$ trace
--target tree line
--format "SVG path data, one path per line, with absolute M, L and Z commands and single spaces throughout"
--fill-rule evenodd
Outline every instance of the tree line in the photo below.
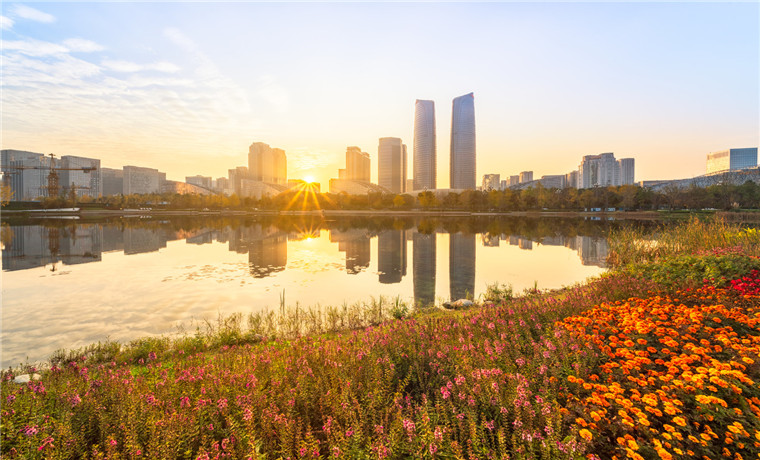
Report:
M 611 186 L 587 189 L 533 187 L 521 190 L 496 190 L 486 191 L 468 190 L 439 196 L 428 190 L 416 197 L 406 194 L 371 193 L 361 195 L 339 194 L 289 190 L 276 196 L 267 196 L 260 198 L 217 195 L 174 194 L 118 195 L 95 198 L 68 196 L 45 198 L 38 205 L 43 208 L 96 207 L 111 209 L 123 209 L 147 207 L 169 209 L 250 210 L 363 210 L 367 209 L 388 210 L 455 210 L 503 212 L 543 210 L 572 211 L 613 208 L 626 211 L 643 210 L 760 209 L 760 184 L 748 181 L 741 185 L 719 184 L 702 187 L 681 188 L 670 186 L 658 191 L 636 185 Z M 14 202 L 4 203 L 4 208 L 13 209 Z

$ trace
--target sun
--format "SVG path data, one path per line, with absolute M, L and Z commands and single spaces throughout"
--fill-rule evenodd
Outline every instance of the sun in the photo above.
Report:
M 314 183 L 315 181 L 315 180 L 314 176 L 308 175 L 303 178 L 304 182 L 309 183 Z

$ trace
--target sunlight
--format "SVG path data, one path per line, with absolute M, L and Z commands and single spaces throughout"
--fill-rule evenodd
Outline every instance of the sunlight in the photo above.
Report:
M 314 176 L 308 175 L 303 178 L 303 180 L 308 184 L 313 183 L 316 181 Z

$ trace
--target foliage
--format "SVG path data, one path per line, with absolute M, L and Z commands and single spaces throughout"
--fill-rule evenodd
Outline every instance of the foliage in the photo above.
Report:
M 657 264 L 635 264 L 627 267 L 627 272 L 636 277 L 648 279 L 670 288 L 700 285 L 703 281 L 712 285 L 720 286 L 755 269 L 760 269 L 760 258 L 747 256 L 740 253 L 709 255 L 684 255 L 665 260 Z

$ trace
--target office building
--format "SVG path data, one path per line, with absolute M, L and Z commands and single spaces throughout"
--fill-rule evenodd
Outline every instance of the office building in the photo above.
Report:
M 450 189 L 476 189 L 476 148 L 474 102 L 473 92 L 453 99 L 450 156 Z
M 520 184 L 533 181 L 533 171 L 524 171 L 519 173 L 519 182 Z
M 123 169 L 105 168 L 101 168 L 102 194 L 104 196 L 108 196 L 119 195 L 123 193 L 123 185 L 124 173 Z
M 370 182 L 371 168 L 371 163 L 369 154 L 365 152 L 362 152 L 360 148 L 355 146 L 353 147 L 348 147 L 346 153 L 346 162 L 345 177 L 338 177 L 341 179 Z
M 621 185 L 633 185 L 635 182 L 635 176 L 634 172 L 635 160 L 632 158 L 624 158 L 619 160 L 620 165 L 620 169 Z
M 249 176 L 248 179 L 265 183 L 286 186 L 287 184 L 287 159 L 284 150 L 276 148 L 272 148 L 267 144 L 259 142 L 253 142 L 249 148 L 248 165 Z
M 499 190 L 501 185 L 500 174 L 485 174 L 482 179 L 482 190 L 485 191 L 495 190 Z
M 416 190 L 435 189 L 437 184 L 436 133 L 434 106 L 434 101 L 426 100 L 416 100 L 415 105 L 414 133 L 413 146 L 413 187 L 407 191 Z
M 133 166 L 123 166 L 123 195 L 136 194 L 143 194 L 160 193 L 162 184 L 165 179 L 165 173 L 160 173 L 157 169 Z
M 707 172 L 708 174 L 754 167 L 758 167 L 758 147 L 753 148 L 738 148 L 717 152 L 711 153 L 707 155 Z
M 233 169 L 228 169 L 228 175 L 229 179 L 228 188 L 224 193 L 228 195 L 237 194 L 238 196 L 242 196 L 242 186 L 243 180 L 247 179 L 249 174 L 248 168 L 240 166 Z
M 92 198 L 96 198 L 102 195 L 102 186 L 100 160 L 91 158 L 66 155 L 60 158 L 60 167 L 59 178 L 62 193 L 69 195 L 73 187 L 78 198 L 86 196 Z
M 212 189 L 212 177 L 206 176 L 197 175 L 195 176 L 186 176 L 186 183 L 209 189 Z
M 13 201 L 25 201 L 36 200 L 47 195 L 47 178 L 50 172 L 51 160 L 56 166 L 56 161 L 45 157 L 42 153 L 5 149 L 0 152 L 0 162 L 3 178 L 3 183 L 10 186 Z
M 387 137 L 379 139 L 378 152 L 378 184 L 388 190 L 389 192 L 397 194 L 406 192 L 407 164 L 407 149 L 400 138 Z

